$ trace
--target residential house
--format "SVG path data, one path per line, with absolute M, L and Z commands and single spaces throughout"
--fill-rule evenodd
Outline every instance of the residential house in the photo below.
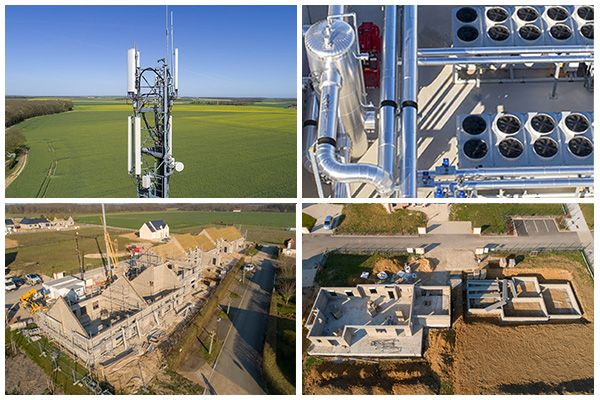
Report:
M 35 229 L 50 228 L 52 223 L 45 218 L 23 218 L 20 222 L 20 227 L 24 229 Z
M 12 232 L 16 230 L 16 226 L 13 220 L 11 219 L 5 219 L 5 233 L 7 233 Z
M 66 228 L 74 225 L 74 221 L 72 217 L 70 217 L 66 220 L 61 218 L 60 219 L 55 217 L 51 224 L 52 228 Z
M 282 250 L 281 253 L 285 256 L 295 257 L 296 255 L 296 243 L 295 238 L 288 238 L 283 241 L 284 246 Z
M 141 239 L 152 240 L 163 239 L 169 237 L 169 226 L 162 220 L 152 220 L 143 224 L 139 231 L 139 236 Z

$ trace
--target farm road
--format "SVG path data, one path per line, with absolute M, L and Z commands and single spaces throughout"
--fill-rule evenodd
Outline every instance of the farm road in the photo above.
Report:
M 5 189 L 16 179 L 23 170 L 24 169 L 27 162 L 28 151 L 25 149 L 23 153 L 18 161 L 18 165 L 17 169 L 10 174 L 5 180 Z

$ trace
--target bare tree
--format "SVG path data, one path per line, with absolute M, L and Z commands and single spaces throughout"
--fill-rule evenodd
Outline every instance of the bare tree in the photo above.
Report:
M 280 279 L 279 284 L 279 288 L 280 292 L 285 300 L 286 304 L 287 305 L 290 299 L 290 298 L 294 296 L 296 291 L 296 284 L 295 279 Z
M 295 280 L 296 276 L 296 270 L 295 259 L 286 257 L 279 262 L 280 278 L 283 279 Z

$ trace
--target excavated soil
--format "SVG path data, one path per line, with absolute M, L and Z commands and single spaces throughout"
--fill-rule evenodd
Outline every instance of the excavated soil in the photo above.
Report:
M 376 364 L 349 361 L 343 362 L 322 361 L 308 367 L 304 366 L 303 393 L 309 395 L 362 394 L 385 394 L 389 395 L 454 393 L 460 395 L 501 394 L 593 394 L 594 359 L 593 352 L 594 337 L 593 316 L 593 283 L 587 276 L 569 272 L 578 270 L 577 263 L 558 257 L 549 257 L 543 261 L 546 268 L 533 268 L 525 262 L 519 264 L 519 268 L 509 269 L 490 268 L 488 278 L 517 275 L 536 276 L 542 281 L 555 280 L 569 280 L 577 296 L 583 312 L 583 319 L 577 322 L 563 323 L 519 325 L 500 324 L 496 318 L 483 318 L 469 317 L 466 321 L 460 316 L 461 310 L 454 311 L 458 316 L 452 330 L 430 330 L 426 337 L 424 359 L 404 361 L 387 361 Z M 306 357 L 306 338 L 303 342 L 304 361 Z M 312 294 L 309 304 L 315 302 Z M 309 309 L 304 308 L 305 316 Z
M 429 259 L 425 258 L 419 258 L 410 263 L 411 270 L 415 272 L 432 272 L 434 271 L 434 267 Z
M 543 261 L 546 268 L 529 268 L 527 263 L 520 263 L 518 268 L 491 268 L 488 273 L 488 279 L 502 276 L 535 275 L 542 281 L 569 280 L 575 292 L 583 312 L 583 319 L 577 322 L 565 323 L 519 325 L 501 325 L 495 320 L 481 320 L 471 317 L 469 323 L 457 322 L 454 327 L 456 341 L 454 353 L 456 358 L 454 365 L 454 394 L 593 394 L 594 358 L 593 351 L 594 339 L 593 284 L 589 277 L 574 274 L 576 264 L 561 257 L 549 257 Z M 567 267 L 571 271 L 559 269 Z
M 343 394 L 362 395 L 385 395 L 389 394 L 406 395 L 431 395 L 436 393 L 439 386 L 430 369 L 425 363 L 419 364 L 413 362 L 398 361 L 377 363 L 357 362 L 339 363 L 323 362 L 313 366 L 310 370 L 305 373 L 303 395 L 339 395 Z
M 13 239 L 5 238 L 5 248 L 14 248 L 18 247 L 18 243 L 17 241 Z
M 404 269 L 404 265 L 398 260 L 394 258 L 385 258 L 376 262 L 373 271 L 373 276 L 380 272 L 386 272 L 390 276 Z

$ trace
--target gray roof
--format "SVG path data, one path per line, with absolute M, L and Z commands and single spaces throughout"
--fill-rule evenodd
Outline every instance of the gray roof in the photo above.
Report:
M 6 226 L 15 225 L 13 220 L 11 219 L 5 219 L 5 224 Z
M 146 224 L 152 232 L 156 232 L 157 231 L 165 228 L 167 226 L 166 225 L 162 219 L 160 220 L 152 220 L 146 223 Z
M 44 223 L 49 223 L 49 221 L 45 218 L 23 218 L 20 223 L 22 225 L 30 225 Z

